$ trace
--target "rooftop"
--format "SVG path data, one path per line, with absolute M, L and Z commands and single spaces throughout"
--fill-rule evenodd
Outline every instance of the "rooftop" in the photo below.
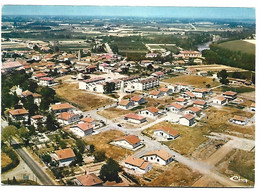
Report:
M 55 151 L 56 154 L 58 158 L 58 160 L 61 160 L 70 158 L 75 157 L 74 151 L 70 148 L 65 148 L 67 149 L 63 149 Z

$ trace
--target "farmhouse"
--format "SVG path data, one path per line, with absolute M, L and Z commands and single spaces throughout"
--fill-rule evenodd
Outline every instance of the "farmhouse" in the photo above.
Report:
M 132 150 L 137 148 L 142 144 L 140 139 L 137 136 L 133 135 L 129 135 L 127 136 L 121 137 L 114 140 L 113 139 L 113 144 L 114 144 L 121 147 Z
M 206 108 L 207 106 L 207 102 L 203 100 L 196 100 L 193 102 L 193 106 L 201 107 L 202 108 Z
M 157 108 L 153 107 L 150 107 L 146 108 L 140 111 L 139 114 L 143 116 L 152 118 L 158 115 L 159 113 L 158 114 L 159 110 Z
M 73 113 L 74 110 L 76 110 L 76 108 L 68 103 L 57 103 L 55 104 L 50 106 L 50 108 L 53 112 L 57 114 L 58 113 L 66 112 Z
M 237 98 L 237 93 L 232 91 L 225 91 L 227 92 L 223 93 L 223 96 L 229 101 L 231 101 Z
M 73 133 L 81 137 L 84 137 L 85 136 L 93 133 L 93 127 L 92 125 L 88 123 L 83 123 L 81 122 L 76 125 L 71 126 L 70 129 Z
M 10 110 L 9 113 L 9 117 L 13 120 L 23 121 L 27 121 L 28 119 L 28 115 L 29 113 L 26 109 L 22 108 L 24 109 L 20 109 Z
M 166 105 L 166 110 L 169 111 L 176 113 L 182 112 L 184 108 L 183 105 L 182 105 L 178 103 L 175 103 L 175 102 L 171 104 L 167 106 Z
M 74 180 L 77 185 L 82 186 L 101 186 L 103 185 L 103 181 L 97 176 L 93 173 L 89 174 L 88 174 L 77 176 L 75 180 Z
M 131 98 L 131 102 L 132 102 L 136 105 L 138 105 L 146 103 L 146 102 L 145 98 L 144 98 L 140 96 L 134 96 Z
M 193 126 L 191 125 L 195 124 L 195 116 L 190 114 L 186 114 L 181 117 L 180 118 L 179 123 L 182 125 L 189 126 Z
M 174 157 L 174 156 L 166 151 L 161 149 L 162 150 L 156 150 L 148 152 L 140 157 L 145 160 L 153 163 L 157 163 L 161 165 L 167 165 L 171 162 L 173 161 Z
M 152 169 L 152 164 L 142 159 L 131 156 L 129 156 L 125 159 L 124 163 L 126 168 L 128 168 L 137 172 L 138 173 L 146 173 Z
M 161 127 L 155 130 L 154 129 L 154 134 L 152 134 L 156 137 L 161 137 L 167 140 L 170 140 L 175 139 L 180 136 L 178 132 L 172 128 L 171 128 L 167 126 L 163 126 L 165 127 Z
M 152 98 L 156 98 L 156 99 L 164 96 L 164 93 L 160 91 L 154 90 L 153 90 L 149 93 L 149 97 Z
M 126 121 L 138 124 L 142 123 L 146 121 L 146 118 L 142 116 L 138 115 L 134 113 L 129 113 L 131 114 L 128 114 L 124 116 L 124 120 L 126 120 Z
M 118 105 L 117 107 L 123 109 L 129 109 L 129 108 L 134 106 L 134 102 L 127 100 L 121 100 Z
M 241 116 L 236 115 L 233 117 L 234 118 L 230 120 L 235 124 L 239 125 L 243 125 L 243 126 L 247 124 L 248 122 L 248 118 Z
M 213 98 L 212 102 L 215 104 L 222 105 L 226 104 L 227 100 L 225 97 L 221 96 L 216 96 L 218 97 Z
M 77 122 L 78 120 L 79 122 L 79 115 L 71 113 L 65 112 L 64 112 L 58 115 L 58 122 L 59 122 L 64 125 L 66 125 Z
M 184 112 L 186 114 L 191 114 L 197 116 L 199 116 L 201 114 L 202 110 L 200 107 L 195 106 L 187 108 Z
M 67 166 L 72 162 L 75 160 L 75 154 L 71 148 L 67 148 L 65 149 L 57 150 L 53 156 L 54 159 L 59 163 L 59 167 L 62 167 Z

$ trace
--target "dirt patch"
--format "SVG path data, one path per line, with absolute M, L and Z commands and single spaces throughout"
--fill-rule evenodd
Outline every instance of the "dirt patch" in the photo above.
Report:
M 142 180 L 140 181 L 142 186 L 143 185 L 147 186 L 151 186 L 170 187 L 168 186 L 175 187 L 192 186 L 194 182 L 200 178 L 201 176 L 198 172 L 194 172 L 186 166 L 182 164 L 174 162 L 167 166 L 158 166 L 153 164 L 153 169 L 144 175 L 144 177 L 149 179 L 153 181 L 150 182 Z
M 103 150 L 106 152 L 106 156 L 109 157 L 114 158 L 112 159 L 119 160 L 123 159 L 128 155 L 132 155 L 133 153 L 132 151 L 125 149 L 124 149 L 120 147 L 114 146 L 110 144 L 109 143 L 115 139 L 120 137 L 124 135 L 121 131 L 114 130 L 110 130 L 94 135 L 88 136 L 83 138 L 86 143 L 88 144 L 92 144 L 94 145 L 96 150 Z
M 110 108 L 100 111 L 97 112 L 98 114 L 108 119 L 113 119 L 119 117 L 123 115 L 125 115 L 129 113 L 130 113 L 134 112 L 130 110 L 126 110 L 118 108 Z
M 216 72 L 220 71 L 224 69 L 228 71 L 246 71 L 243 69 L 237 68 L 223 65 L 213 64 L 211 65 L 199 65 L 189 66 L 186 68 L 191 68 L 201 71 L 212 71 Z
M 220 85 L 220 83 L 216 81 L 214 81 L 212 80 L 214 79 L 201 76 L 185 75 L 181 75 L 179 76 L 163 80 L 164 82 L 173 83 L 171 84 L 180 83 L 187 83 L 187 84 L 195 86 L 195 87 L 206 88 L 206 85 L 209 84 L 210 84 L 211 87 L 214 87 Z
M 5 155 L 7 154 L 3 152 L 1 152 L 1 168 L 5 167 L 11 163 L 12 161 L 9 156 Z
M 217 181 L 212 178 L 208 176 L 204 176 L 201 178 L 192 185 L 194 187 L 205 187 L 203 188 L 208 187 L 224 187 L 224 185 L 223 185 Z
M 78 87 L 78 83 L 76 84 L 71 84 L 65 83 L 54 87 L 55 90 L 57 95 L 61 98 L 71 103 L 73 103 L 78 106 L 78 107 L 84 111 L 87 111 L 95 109 L 112 103 L 112 100 L 108 98 L 106 98 L 102 96 L 94 95 L 82 90 L 79 90 Z

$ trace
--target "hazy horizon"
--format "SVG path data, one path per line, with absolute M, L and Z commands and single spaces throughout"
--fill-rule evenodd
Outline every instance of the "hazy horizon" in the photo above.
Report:
M 255 8 L 228 7 L 163 7 L 136 6 L 80 6 L 58 5 L 4 5 L 2 8 L 2 16 L 14 16 L 18 15 L 31 16 L 35 15 L 36 16 L 90 16 L 111 17 L 115 16 L 128 17 L 142 17 L 175 18 L 214 19 L 228 19 L 255 20 Z

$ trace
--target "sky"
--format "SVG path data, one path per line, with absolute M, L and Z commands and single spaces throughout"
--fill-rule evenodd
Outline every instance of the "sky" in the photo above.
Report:
M 229 7 L 225 8 L 217 7 L 152 7 L 144 6 L 140 7 L 136 6 L 66 6 L 40 5 L 4 5 L 2 8 L 2 15 L 65 15 L 69 16 L 73 15 L 84 16 L 126 16 L 149 17 L 163 17 L 186 18 L 217 18 L 240 19 L 255 19 L 255 8 L 249 8 Z

